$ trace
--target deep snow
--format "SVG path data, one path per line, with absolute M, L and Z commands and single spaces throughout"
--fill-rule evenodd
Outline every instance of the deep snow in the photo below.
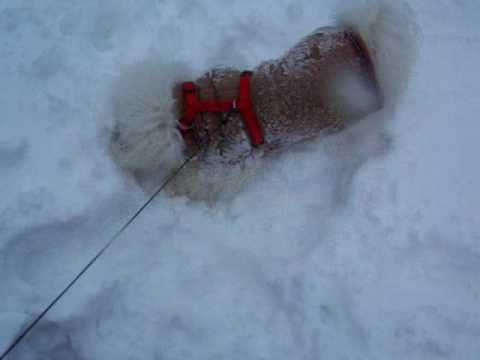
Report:
M 394 112 L 371 118 L 338 135 L 292 150 L 277 159 L 230 203 L 221 203 L 213 208 L 179 198 L 160 197 L 10 355 L 10 359 L 407 359 L 477 359 L 480 354 L 480 221 L 477 215 L 480 207 L 478 152 L 480 75 L 477 68 L 480 57 L 480 4 L 476 1 L 411 1 L 400 3 L 410 4 L 413 21 L 418 25 L 416 57 L 412 77 Z M 262 1 L 121 0 L 71 2 L 54 0 L 34 1 L 0 1 L 0 77 L 1 81 L 0 162 L 0 352 L 63 288 L 145 199 L 145 195 L 117 171 L 105 151 L 98 129 L 110 100 L 110 87 L 128 65 L 152 56 L 163 56 L 172 61 L 184 61 L 199 70 L 223 63 L 246 68 L 278 55 L 316 27 L 333 23 L 339 10 L 359 5 L 361 1 L 266 0 Z

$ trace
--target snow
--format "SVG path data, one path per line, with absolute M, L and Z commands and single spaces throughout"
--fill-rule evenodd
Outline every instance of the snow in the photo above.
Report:
M 291 150 L 275 160 L 233 201 L 213 206 L 160 196 L 15 349 L 7 359 L 438 359 L 477 359 L 480 353 L 480 301 L 480 243 L 478 141 L 480 33 L 478 1 L 412 1 L 391 2 L 409 5 L 419 31 L 412 77 L 394 110 L 372 117 L 339 134 Z M 314 28 L 331 24 L 339 11 L 360 5 L 363 1 L 264 0 L 252 1 L 123 0 L 68 2 L 53 0 L 36 1 L 0 1 L 0 76 L 2 80 L 0 134 L 0 354 L 67 284 L 145 200 L 145 194 L 118 172 L 106 152 L 99 127 L 110 103 L 111 86 L 127 66 L 155 55 L 186 62 L 199 71 L 220 63 L 246 68 L 276 57 Z

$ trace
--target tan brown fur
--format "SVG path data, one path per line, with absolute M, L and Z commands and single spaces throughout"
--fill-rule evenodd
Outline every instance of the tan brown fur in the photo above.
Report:
M 195 155 L 188 165 L 166 190 L 172 194 L 185 195 L 190 198 L 211 200 L 220 198 L 225 185 L 229 194 L 235 193 L 255 171 L 262 159 L 289 148 L 293 145 L 329 132 L 341 129 L 349 123 L 381 108 L 382 96 L 374 71 L 374 66 L 367 48 L 358 34 L 346 28 L 329 27 L 320 29 L 302 40 L 279 59 L 267 61 L 254 68 L 250 84 L 252 105 L 260 123 L 265 139 L 264 144 L 257 148 L 252 147 L 243 126 L 241 115 L 233 113 L 226 123 L 220 114 L 207 113 L 196 116 L 193 129 L 195 143 L 186 140 L 183 145 L 185 158 Z M 238 94 L 240 69 L 224 68 L 210 70 L 194 81 L 201 100 L 234 100 Z M 151 167 L 130 168 L 137 182 L 147 191 L 153 190 L 166 177 L 161 164 L 155 164 L 159 171 Z M 181 116 L 182 98 L 179 83 L 173 87 L 172 113 L 177 120 Z M 121 138 L 112 137 L 112 145 L 122 145 Z M 119 159 L 128 158 L 123 155 L 124 148 L 119 146 Z M 134 141 L 129 131 L 122 136 L 127 140 Z M 165 119 L 165 125 L 171 131 L 172 124 L 169 119 Z M 138 113 L 137 108 L 129 106 L 133 115 Z M 148 124 L 153 126 L 154 118 L 148 117 Z M 117 121 L 116 131 L 123 122 Z M 132 131 L 136 129 L 136 125 L 131 123 Z
M 381 107 L 382 99 L 368 51 L 358 35 L 350 31 L 331 28 L 325 28 L 305 38 L 280 59 L 266 62 L 254 69 L 251 85 L 251 95 L 254 109 L 261 124 L 265 138 L 264 152 L 286 148 L 293 144 L 318 135 L 323 131 L 341 129 L 349 120 L 360 118 Z M 227 163 L 235 163 L 241 160 L 251 152 L 249 140 L 244 132 L 240 115 L 234 114 L 226 124 L 222 125 L 222 118 L 219 114 L 207 113 L 197 117 L 193 128 L 204 156 L 212 151 Z M 205 100 L 232 100 L 237 96 L 240 70 L 226 68 L 209 71 L 196 81 L 200 99 Z M 356 94 L 341 94 L 342 90 L 334 86 L 344 76 L 355 76 L 365 87 L 362 102 L 356 106 L 352 106 L 345 98 Z M 180 101 L 177 106 L 181 107 Z

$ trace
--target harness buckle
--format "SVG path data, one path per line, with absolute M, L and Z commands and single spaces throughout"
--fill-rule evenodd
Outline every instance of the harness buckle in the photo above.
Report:
M 237 97 L 231 101 L 200 101 L 197 96 L 195 85 L 193 82 L 186 82 L 182 84 L 183 102 L 183 112 L 178 124 L 178 128 L 185 139 L 187 132 L 191 131 L 193 123 L 197 114 L 201 113 L 210 112 L 220 113 L 224 114 L 222 124 L 226 123 L 233 112 L 239 112 L 242 116 L 246 131 L 250 139 L 251 144 L 255 147 L 261 145 L 264 141 L 262 131 L 258 120 L 254 112 L 250 94 L 250 79 L 253 74 L 251 71 L 243 71 L 240 76 L 239 92 Z

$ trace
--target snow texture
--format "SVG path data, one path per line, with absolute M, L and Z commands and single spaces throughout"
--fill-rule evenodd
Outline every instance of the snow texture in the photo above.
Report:
M 461 359 L 478 359 L 480 352 L 480 246 L 478 140 L 480 33 L 480 3 L 474 0 L 408 1 L 273 0 L 255 1 L 188 0 L 0 1 L 0 77 L 2 81 L 0 131 L 0 352 L 44 309 L 145 199 L 145 194 L 116 168 L 108 154 L 101 129 L 108 121 L 113 89 L 128 67 L 153 58 L 184 64 L 196 73 L 222 63 L 244 69 L 278 56 L 315 28 L 336 23 L 353 24 L 367 34 L 372 23 L 384 30 L 368 38 L 380 52 L 379 70 L 388 105 L 385 110 L 340 133 L 294 149 L 275 159 L 235 199 L 211 206 L 161 195 L 11 353 L 8 359 Z

